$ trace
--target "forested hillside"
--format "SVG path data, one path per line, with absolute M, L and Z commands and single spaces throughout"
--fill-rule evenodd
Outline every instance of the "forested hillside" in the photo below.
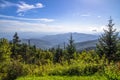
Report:
M 112 23 L 112 19 L 110 18 L 107 28 L 104 32 L 99 38 L 97 42 L 97 40 L 87 41 L 84 43 L 75 44 L 75 43 L 72 33 L 69 37 L 67 44 L 63 46 L 63 48 L 59 45 L 55 48 L 44 49 L 38 48 L 30 43 L 29 39 L 27 43 L 21 43 L 21 40 L 18 33 L 16 32 L 13 36 L 13 37 L 12 41 L 8 41 L 7 39 L 3 38 L 0 39 L 0 80 L 28 80 L 31 78 L 30 80 L 35 79 L 41 80 L 42 78 L 46 80 L 51 79 L 51 80 L 60 78 L 60 80 L 64 80 L 66 77 L 66 80 L 72 79 L 69 77 L 71 76 L 75 76 L 73 80 L 77 80 L 82 79 L 91 80 L 95 79 L 96 80 L 120 80 L 120 41 L 118 35 L 119 33 L 114 28 L 114 24 Z M 79 52 L 75 50 L 77 49 L 86 47 L 84 45 L 84 44 L 91 45 L 91 42 L 95 44 L 97 46 L 95 50 L 91 50 L 87 49 Z M 42 43 L 42 40 L 38 40 L 38 42 L 41 41 Z M 47 39 L 47 36 L 46 38 L 43 39 Z M 50 78 L 54 77 L 53 78 L 53 79 Z

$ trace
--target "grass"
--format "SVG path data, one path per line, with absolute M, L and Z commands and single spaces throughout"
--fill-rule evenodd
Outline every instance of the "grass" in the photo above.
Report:
M 107 80 L 106 77 L 102 76 L 38 76 L 40 77 L 34 76 L 24 76 L 26 77 L 21 77 L 15 80 Z

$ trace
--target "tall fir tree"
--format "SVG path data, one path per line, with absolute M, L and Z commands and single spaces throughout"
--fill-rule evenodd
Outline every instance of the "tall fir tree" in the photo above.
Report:
M 16 31 L 13 37 L 13 44 L 18 44 L 20 42 L 19 37 L 17 33 Z
M 20 41 L 19 38 L 18 34 L 17 33 L 16 31 L 13 37 L 13 41 L 12 52 L 11 57 L 17 58 L 17 53 L 18 55 L 17 51 L 18 52 L 17 48 L 18 50 L 18 45 Z
M 73 59 L 74 58 L 74 54 L 76 51 L 75 44 L 74 46 L 74 41 L 72 35 L 73 34 L 71 34 L 69 42 L 67 48 L 68 55 L 68 59 Z
M 108 60 L 115 60 L 116 58 L 116 53 L 118 48 L 117 45 L 119 41 L 118 36 L 119 33 L 115 31 L 117 30 L 113 28 L 114 24 L 112 23 L 113 19 L 112 21 L 111 16 L 109 22 L 107 26 L 108 27 L 107 30 L 104 30 L 104 34 L 102 34 L 100 38 L 97 40 L 99 41 L 97 45 L 97 49 L 96 49 L 98 54 L 102 57 L 104 54 L 105 56 Z

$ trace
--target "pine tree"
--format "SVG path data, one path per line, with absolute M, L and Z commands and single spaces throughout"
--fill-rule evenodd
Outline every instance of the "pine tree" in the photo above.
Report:
M 13 37 L 13 44 L 18 44 L 20 42 L 19 37 L 17 33 L 16 31 Z
M 20 47 L 18 47 L 19 41 L 20 43 L 19 37 L 17 33 L 16 31 L 13 37 L 13 41 L 12 52 L 11 57 L 17 58 L 17 55 L 18 53 L 17 54 L 18 50 L 16 50 Z
M 118 47 L 117 48 L 118 40 L 118 32 L 115 31 L 117 30 L 113 28 L 114 24 L 111 22 L 113 21 L 110 16 L 109 24 L 107 25 L 108 29 L 106 30 L 104 30 L 104 34 L 100 35 L 102 36 L 97 40 L 99 41 L 97 45 L 97 49 L 96 49 L 98 54 L 101 56 L 105 55 L 105 57 L 109 60 L 115 60 L 116 54 Z
M 69 59 L 73 59 L 74 58 L 74 54 L 76 51 L 75 44 L 74 46 L 74 41 L 72 37 L 72 34 L 71 34 L 68 46 L 67 46 L 68 58 Z

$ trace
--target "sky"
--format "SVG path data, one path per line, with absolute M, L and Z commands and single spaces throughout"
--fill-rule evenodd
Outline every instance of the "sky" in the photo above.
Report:
M 98 33 L 103 31 L 103 29 L 106 29 L 106 26 L 111 15 L 114 24 L 116 25 L 113 27 L 117 28 L 118 31 L 120 31 L 120 0 L 0 0 L 0 32 L 28 32 L 51 33 L 63 33 L 70 32 L 89 33 Z

